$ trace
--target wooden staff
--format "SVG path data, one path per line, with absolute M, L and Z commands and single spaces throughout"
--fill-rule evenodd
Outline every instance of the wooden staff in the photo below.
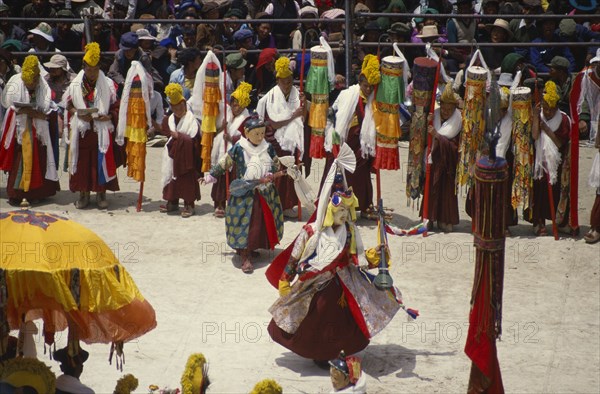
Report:
M 304 76 L 305 64 L 306 42 L 306 38 L 308 37 L 308 33 L 311 29 L 305 32 L 303 39 L 303 43 L 301 56 L 300 75 L 300 96 L 304 95 Z M 302 220 L 302 206 L 299 198 L 297 199 L 298 207 L 298 212 L 297 216 L 298 220 Z M 296 165 L 300 168 L 300 154 L 299 151 L 296 155 Z M 304 102 L 302 99 L 299 105 L 304 106 Z M 304 118 L 303 121 L 304 124 Z
M 381 191 L 381 187 L 380 170 L 377 168 L 375 173 L 376 177 L 376 190 L 377 196 L 378 206 L 379 208 L 379 202 L 382 201 Z M 379 62 L 381 59 L 381 50 L 380 52 L 381 44 L 381 38 L 387 35 L 381 35 L 378 41 L 377 52 L 377 58 Z M 376 85 L 373 93 L 376 99 L 377 95 L 378 85 Z M 382 206 L 381 209 L 383 209 Z
M 432 138 L 431 134 L 427 130 L 427 139 L 426 158 L 425 156 L 426 163 L 425 180 L 423 204 L 423 221 L 428 220 L 428 203 L 429 199 L 431 170 L 430 169 L 429 156 L 431 152 Z M 429 115 L 428 129 L 433 126 L 434 114 L 437 88 L 438 86 L 442 59 L 440 58 L 436 70 L 431 99 Z M 423 234 L 423 236 L 427 236 L 427 226 Z
M 223 130 L 224 150 L 224 154 L 227 154 L 227 143 L 228 145 L 227 136 L 228 132 L 227 125 L 227 71 L 225 55 L 225 51 L 223 51 L 223 75 L 224 73 L 223 84 L 224 89 L 223 92 L 224 107 L 223 114 L 223 120 L 222 124 Z M 228 200 L 230 195 L 229 192 L 229 183 L 230 177 L 229 170 L 225 170 L 225 176 L 226 200 Z
M 143 195 L 144 185 L 144 181 L 141 181 L 140 183 L 140 187 L 137 202 L 136 211 L 139 212 L 141 211 L 142 205 Z
M 557 223 L 556 222 L 556 218 L 554 202 L 552 186 L 550 182 L 550 175 L 548 171 L 546 174 L 549 199 L 553 235 L 555 240 L 559 239 Z M 534 93 L 534 97 L 536 108 L 539 103 L 540 105 L 539 88 L 538 90 L 537 75 L 535 81 Z M 543 131 L 540 123 L 540 138 Z

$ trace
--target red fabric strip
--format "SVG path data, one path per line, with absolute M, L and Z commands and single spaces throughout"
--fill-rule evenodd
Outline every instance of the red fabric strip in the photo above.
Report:
M 15 139 L 14 135 L 8 149 L 4 148 L 5 144 L 5 140 L 9 134 L 7 130 L 12 122 L 15 115 L 15 111 L 11 108 L 9 108 L 6 114 L 5 124 L 5 128 L 2 132 L 2 138 L 0 142 L 0 170 L 10 171 L 14 154 Z
M 265 223 L 265 228 L 269 242 L 271 251 L 279 242 L 275 221 L 274 217 L 269 206 L 266 201 L 261 194 L 257 192 L 258 197 L 261 204 L 264 219 Z

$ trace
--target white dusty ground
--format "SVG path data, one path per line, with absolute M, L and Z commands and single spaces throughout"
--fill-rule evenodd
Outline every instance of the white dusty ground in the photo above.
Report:
M 202 200 L 196 209 L 197 215 L 188 219 L 158 213 L 162 192 L 159 185 L 161 148 L 149 148 L 147 178 L 143 212 L 135 212 L 138 185 L 119 172 L 121 191 L 109 196 L 110 207 L 107 212 L 94 208 L 78 211 L 72 205 L 77 196 L 69 192 L 66 172 L 61 174 L 62 192 L 44 204 L 33 208 L 65 215 L 93 229 L 112 247 L 145 296 L 155 308 L 158 324 L 155 330 L 125 346 L 126 362 L 123 373 L 133 373 L 140 381 L 139 393 L 148 392 L 149 384 L 177 388 L 188 354 L 202 351 L 210 363 L 211 393 L 246 393 L 262 378 L 275 378 L 287 393 L 301 392 L 322 393 L 331 389 L 328 373 L 271 341 L 266 329 L 270 316 L 267 310 L 279 293 L 266 282 L 264 272 L 272 257 L 292 241 L 303 223 L 286 220 L 284 240 L 275 252 L 263 251 L 254 275 L 244 275 L 239 268 L 239 262 L 225 243 L 223 219 L 213 218 L 209 187 L 202 186 Z M 562 238 L 557 242 L 551 237 L 533 238 L 531 225 L 522 222 L 507 240 L 503 316 L 504 335 L 497 345 L 505 389 L 509 392 L 565 392 L 596 393 L 600 391 L 599 292 L 600 244 L 586 245 L 582 239 Z M 470 363 L 464 352 L 474 265 L 471 224 L 461 199 L 461 222 L 454 233 L 390 239 L 395 284 L 404 292 L 406 305 L 420 310 L 421 316 L 412 323 L 401 311 L 361 354 L 370 393 L 466 392 Z M 111 393 L 121 373 L 108 363 L 109 344 L 83 345 L 91 354 L 81 379 L 100 393 Z M 384 172 L 383 193 L 385 205 L 395 209 L 392 224 L 406 228 L 418 222 L 417 212 L 405 204 L 405 164 L 399 172 Z M 582 147 L 579 212 L 583 235 L 587 232 L 594 193 L 586 184 L 594 150 Z M 376 238 L 375 222 L 360 220 L 360 229 L 366 244 L 374 247 Z M 323 162 L 316 161 L 309 179 L 314 186 L 321 175 Z M 38 337 L 38 354 L 59 373 L 58 365 L 43 355 L 42 341 Z M 8 211 L 3 174 L 0 209 Z M 407 152 L 405 145 L 401 150 L 401 158 L 406 162 Z M 57 336 L 59 346 L 64 346 L 66 338 Z

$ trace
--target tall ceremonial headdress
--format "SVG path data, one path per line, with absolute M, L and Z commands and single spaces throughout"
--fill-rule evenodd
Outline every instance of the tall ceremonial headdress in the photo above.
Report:
M 412 117 L 410 128 L 409 153 L 407 171 L 407 180 L 406 193 L 408 198 L 414 200 L 418 199 L 423 190 L 424 180 L 424 154 L 426 149 L 427 133 L 427 117 L 431 104 L 431 99 L 433 91 L 438 63 L 432 59 L 424 57 L 419 57 L 415 59 L 413 67 L 413 85 L 412 100 L 415 106 L 415 111 Z
M 406 80 L 408 76 L 408 66 L 405 58 L 395 42 L 394 44 L 395 56 L 388 56 L 383 59 L 381 65 L 381 82 L 377 89 L 374 114 L 374 118 L 376 130 L 376 147 L 375 160 L 373 165 L 375 169 L 392 170 L 396 170 L 400 168 L 399 158 L 398 141 L 401 135 L 400 104 L 405 101 L 405 97 Z
M 220 114 L 220 104 L 223 98 L 222 94 L 223 78 L 220 62 L 215 54 L 210 50 L 206 56 L 196 75 L 196 80 L 193 91 L 192 110 L 195 115 L 201 117 L 202 145 L 201 155 L 202 161 L 202 171 L 206 172 L 210 170 L 211 162 L 211 156 L 213 141 L 217 128 L 217 121 Z
M 127 154 L 127 175 L 137 181 L 144 182 L 145 178 L 145 166 L 147 133 L 147 129 L 152 126 L 152 122 L 150 105 L 150 99 L 153 94 L 153 80 L 139 61 L 132 61 L 131 66 L 128 71 L 125 81 L 119 109 L 119 121 L 117 127 L 116 143 L 123 146 L 124 138 L 127 138 L 126 152 Z
M 307 76 L 305 89 L 311 96 L 311 104 L 309 112 L 308 124 L 311 128 L 311 135 L 309 155 L 313 158 L 321 158 L 325 157 L 324 136 L 327 120 L 327 114 L 329 106 L 329 93 L 333 89 L 335 82 L 335 74 L 333 54 L 330 46 L 324 38 L 320 37 L 320 45 L 311 48 L 311 65 Z
M 463 129 L 460 140 L 459 147 L 459 159 L 457 168 L 456 179 L 457 189 L 463 186 L 471 187 L 474 183 L 473 177 L 475 164 L 477 159 L 477 155 L 483 143 L 483 135 L 485 131 L 485 117 L 486 85 L 489 78 L 489 73 L 480 51 L 477 50 L 472 57 L 471 61 L 467 70 L 465 96 L 465 106 L 463 112 Z M 472 65 L 479 58 L 483 67 Z
M 530 207 L 533 185 L 534 153 L 532 139 L 532 96 L 531 89 L 527 87 L 519 87 L 512 90 L 512 118 L 513 120 L 512 133 L 514 148 L 514 179 L 512 187 L 511 200 L 512 207 L 515 208 L 522 204 L 524 210 Z

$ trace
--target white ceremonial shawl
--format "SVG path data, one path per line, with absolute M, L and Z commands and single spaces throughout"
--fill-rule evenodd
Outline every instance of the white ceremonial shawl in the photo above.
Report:
M 326 151 L 331 152 L 333 144 L 333 131 L 337 132 L 340 138 L 340 145 L 346 141 L 348 131 L 356 109 L 360 95 L 360 86 L 357 84 L 349 87 L 341 92 L 332 107 L 336 113 L 336 120 L 335 131 L 330 123 L 325 133 L 325 147 Z M 362 157 L 375 156 L 376 138 L 376 130 L 373 115 L 373 109 L 374 91 L 369 97 L 365 106 L 365 115 L 361 127 L 360 138 Z
M 541 179 L 546 171 L 548 174 L 551 184 L 555 184 L 558 176 L 558 168 L 561 162 L 561 155 L 559 149 L 548 135 L 540 129 L 540 136 L 535 142 L 535 156 L 534 179 Z M 555 115 L 549 120 L 545 119 L 544 114 L 541 114 L 541 121 L 547 124 L 554 133 L 561 126 L 563 111 L 557 111 Z
M 91 108 L 97 108 L 99 116 L 108 114 L 110 110 L 110 106 L 117 100 L 114 82 L 101 71 L 100 72 L 94 90 L 94 100 Z M 74 113 L 71 118 L 69 131 L 70 135 L 68 140 L 70 146 L 69 173 L 73 175 L 77 172 L 77 165 L 79 149 L 79 142 L 78 133 L 83 137 L 90 128 L 90 123 L 82 120 Z M 75 109 L 86 109 L 87 107 L 83 95 L 82 87 L 83 83 L 84 72 L 82 69 L 68 87 L 63 96 L 63 102 L 64 108 L 67 108 L 67 103 L 71 101 Z M 94 130 L 98 135 L 98 148 L 101 153 L 106 153 L 110 144 L 110 134 L 115 130 L 112 121 L 108 120 L 102 121 L 94 120 Z M 68 124 L 67 117 L 69 113 L 65 112 L 65 124 Z
M 8 149 L 16 133 L 17 141 L 20 145 L 22 142 L 22 137 L 27 125 L 28 116 L 24 114 L 16 114 L 17 109 L 13 104 L 17 102 L 26 103 L 31 103 L 31 98 L 27 88 L 21 78 L 21 74 L 17 74 L 10 78 L 3 91 L 2 100 L 2 106 L 9 110 L 15 111 L 15 115 L 12 119 L 11 124 L 6 124 L 9 117 L 7 112 L 3 121 L 2 132 L 6 132 L 5 144 L 4 148 Z M 54 181 L 58 181 L 57 163 L 55 163 L 53 149 L 50 134 L 48 120 L 42 119 L 32 119 L 32 123 L 36 130 L 37 137 L 46 148 L 47 157 L 45 178 Z M 47 114 L 56 109 L 56 106 L 51 98 L 51 90 L 44 78 L 40 77 L 39 82 L 36 88 L 36 95 L 35 109 Z
M 287 101 L 279 86 L 274 86 L 264 97 L 259 100 L 256 111 L 264 119 L 268 113 L 268 118 L 273 121 L 278 122 L 290 119 L 294 111 L 300 107 L 299 91 L 293 86 Z M 304 125 L 301 117 L 296 117 L 288 124 L 276 130 L 275 134 L 275 138 L 283 150 L 294 152 L 297 148 L 302 155 L 304 149 Z

